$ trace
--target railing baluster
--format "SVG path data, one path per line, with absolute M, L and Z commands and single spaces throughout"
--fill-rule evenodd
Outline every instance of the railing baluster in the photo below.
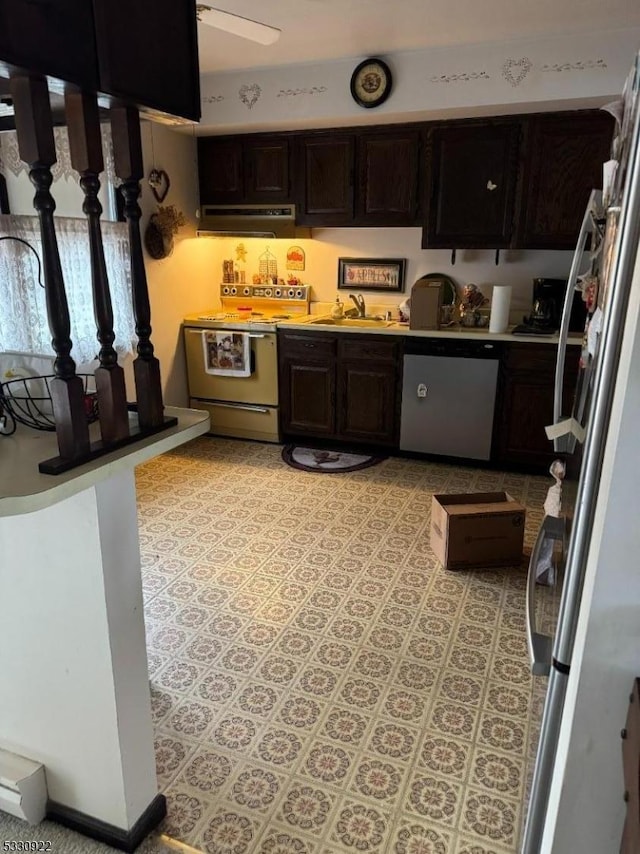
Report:
M 116 174 L 123 182 L 121 187 L 124 198 L 124 212 L 129 228 L 133 306 L 138 338 L 137 357 L 134 361 L 134 371 L 139 422 L 142 429 L 156 428 L 163 424 L 164 417 L 159 360 L 154 355 L 154 348 L 150 338 L 152 330 L 149 298 L 140 231 L 141 211 L 138 202 L 140 191 L 140 182 L 144 175 L 139 114 L 137 108 L 121 106 L 111 108 L 111 123 L 115 170 Z
M 90 247 L 93 298 L 98 340 L 101 346 L 99 353 L 100 364 L 95 373 L 101 434 L 104 442 L 108 444 L 120 441 L 129 435 L 129 429 L 124 372 L 118 361 L 114 345 L 113 312 L 103 246 L 100 218 L 103 210 L 98 197 L 100 186 L 99 176 L 104 167 L 97 97 L 92 94 L 77 92 L 67 92 L 65 96 L 65 109 L 68 128 L 71 162 L 74 169 L 81 174 L 80 184 L 85 196 L 83 210 L 87 217 Z
M 84 401 L 84 386 L 81 378 L 76 375 L 74 361 L 71 355 L 70 318 L 54 223 L 55 202 L 50 191 L 52 180 L 51 166 L 56 162 L 56 157 L 51 110 L 46 79 L 40 76 L 16 75 L 10 79 L 10 89 L 14 104 L 17 138 L 21 159 L 28 164 L 30 179 L 36 189 L 34 206 L 39 218 L 43 255 L 43 265 L 48 321 L 56 358 L 54 364 L 55 377 L 50 385 L 59 451 L 62 458 L 72 460 L 86 456 L 89 451 L 89 433 Z

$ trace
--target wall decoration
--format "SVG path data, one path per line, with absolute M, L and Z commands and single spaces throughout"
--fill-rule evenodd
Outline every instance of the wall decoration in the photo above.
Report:
M 185 215 L 173 205 L 164 206 L 159 205 L 156 213 L 151 215 L 144 234 L 144 241 L 148 254 L 156 261 L 167 257 L 173 252 L 173 238 L 179 228 L 186 224 Z
M 356 103 L 365 108 L 372 108 L 380 105 L 389 97 L 392 86 L 392 77 L 390 69 L 383 60 L 376 58 L 369 58 L 360 63 L 354 70 L 351 78 L 350 87 L 351 94 Z
M 435 75 L 430 78 L 430 82 L 435 83 L 444 83 L 467 82 L 479 79 L 490 79 L 490 75 L 485 70 L 479 71 L 437 75 Z
M 502 70 L 502 75 L 512 86 L 517 87 L 526 77 L 533 66 L 531 61 L 527 57 L 523 57 L 517 60 L 513 59 L 508 59 L 503 63 Z
M 355 258 L 338 258 L 338 289 L 397 291 L 403 291 L 404 285 L 406 259 L 377 259 Z
M 242 263 L 246 263 L 247 253 L 246 247 L 243 243 L 239 243 L 235 248 L 236 256 L 236 261 Z
M 299 246 L 292 246 L 287 250 L 286 261 L 286 269 L 288 270 L 305 271 L 305 258 L 306 258 L 304 250 Z
M 605 61 L 601 59 L 593 60 L 570 62 L 559 64 L 546 64 L 542 66 L 540 70 L 543 72 L 551 72 L 549 71 L 561 72 L 579 70 L 599 69 L 604 70 L 608 67 Z
M 225 100 L 224 96 L 220 95 L 212 95 L 210 96 L 203 96 L 202 101 L 205 103 L 217 103 L 221 102 Z
M 163 170 L 159 170 L 154 168 L 149 172 L 148 182 L 155 199 L 158 204 L 162 204 L 166 197 L 170 188 L 170 180 L 168 174 Z
M 294 89 L 280 89 L 276 97 L 293 97 L 301 95 L 310 95 L 323 94 L 328 91 L 328 87 L 324 86 L 315 86 L 311 87 Z
M 238 93 L 241 101 L 246 105 L 249 110 L 256 104 L 262 93 L 261 87 L 256 83 L 250 85 L 244 84 L 240 88 Z

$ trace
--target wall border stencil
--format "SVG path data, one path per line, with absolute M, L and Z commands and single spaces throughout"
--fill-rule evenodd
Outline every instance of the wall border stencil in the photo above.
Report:
M 430 83 L 444 83 L 467 82 L 479 79 L 490 79 L 490 76 L 485 70 L 468 72 L 435 75 L 430 78 Z
M 207 103 L 212 104 L 221 102 L 225 100 L 225 97 L 222 95 L 212 95 L 208 96 L 203 96 L 202 99 L 203 103 Z
M 540 69 L 543 72 L 551 72 L 549 71 L 561 72 L 579 70 L 579 71 L 595 69 L 606 70 L 608 66 L 606 62 L 601 58 L 596 60 L 591 60 L 551 64 L 542 65 Z
M 519 86 L 531 71 L 533 64 L 529 58 L 525 56 L 518 59 L 507 58 L 502 66 L 502 76 L 514 87 Z
M 252 84 L 245 84 L 241 85 L 238 91 L 238 96 L 241 102 L 245 104 L 250 111 L 260 98 L 262 93 L 262 88 L 256 83 Z
M 324 86 L 312 86 L 312 87 L 293 89 L 280 89 L 276 97 L 293 97 L 301 95 L 312 95 L 323 94 L 328 91 L 328 87 Z

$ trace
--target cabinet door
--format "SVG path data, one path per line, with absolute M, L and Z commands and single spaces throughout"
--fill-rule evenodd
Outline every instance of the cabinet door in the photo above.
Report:
M 200 119 L 200 95 L 195 3 L 189 0 L 92 0 L 95 19 L 95 32 L 100 78 L 100 90 L 154 110 L 195 121 Z
M 305 362 L 293 359 L 286 359 L 283 364 L 281 374 L 281 431 L 286 434 L 307 434 L 317 436 L 332 436 L 336 433 L 335 404 L 335 363 Z
M 515 191 L 517 178 L 520 122 L 459 124 L 434 128 L 428 136 L 430 198 L 427 226 L 423 235 L 423 248 L 494 248 L 507 247 L 511 240 L 513 224 Z
M 269 137 L 253 140 L 245 140 L 244 147 L 245 191 L 245 201 L 249 203 L 272 202 L 282 202 L 291 201 L 289 163 L 289 140 L 284 137 Z
M 338 433 L 341 438 L 384 445 L 397 445 L 397 383 L 395 366 L 387 363 L 369 363 L 365 361 L 338 363 Z
M 300 186 L 298 192 L 298 221 L 302 224 L 313 226 L 349 225 L 353 223 L 354 211 L 354 136 L 332 136 L 302 137 L 299 141 Z
M 545 427 L 553 423 L 553 403 L 556 348 L 548 345 L 522 344 L 508 346 L 501 378 L 500 398 L 496 411 L 500 413 L 497 434 L 496 450 L 497 462 L 520 465 L 545 469 L 555 458 L 552 442 L 546 438 Z M 576 382 L 579 347 L 567 348 L 565 375 L 565 396 L 563 411 L 570 411 Z
M 614 126 L 612 116 L 602 112 L 590 112 L 571 115 L 541 115 L 532 117 L 529 128 L 528 155 L 524 183 L 523 207 L 521 216 L 522 230 L 517 243 L 524 248 L 574 249 L 591 189 L 602 187 L 602 164 L 609 159 Z
M 418 163 L 419 131 L 404 131 L 377 133 L 364 133 L 358 140 L 358 176 L 356 220 L 361 225 L 418 225 Z
M 98 68 L 96 56 L 93 15 L 85 0 L 58 0 L 54 2 L 36 2 L 32 0 L 12 0 L 0 4 L 0 61 L 77 84 L 91 91 L 98 90 Z
M 244 199 L 244 193 L 242 167 L 243 150 L 241 137 L 219 139 L 214 137 L 207 137 L 198 139 L 199 186 L 200 190 L 200 204 L 226 204 L 241 203 Z

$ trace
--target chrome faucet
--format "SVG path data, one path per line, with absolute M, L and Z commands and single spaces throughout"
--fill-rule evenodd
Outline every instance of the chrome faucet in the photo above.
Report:
M 365 302 L 364 298 L 361 293 L 357 295 L 351 294 L 349 296 L 354 303 L 358 312 L 358 316 L 362 318 L 366 316 Z

